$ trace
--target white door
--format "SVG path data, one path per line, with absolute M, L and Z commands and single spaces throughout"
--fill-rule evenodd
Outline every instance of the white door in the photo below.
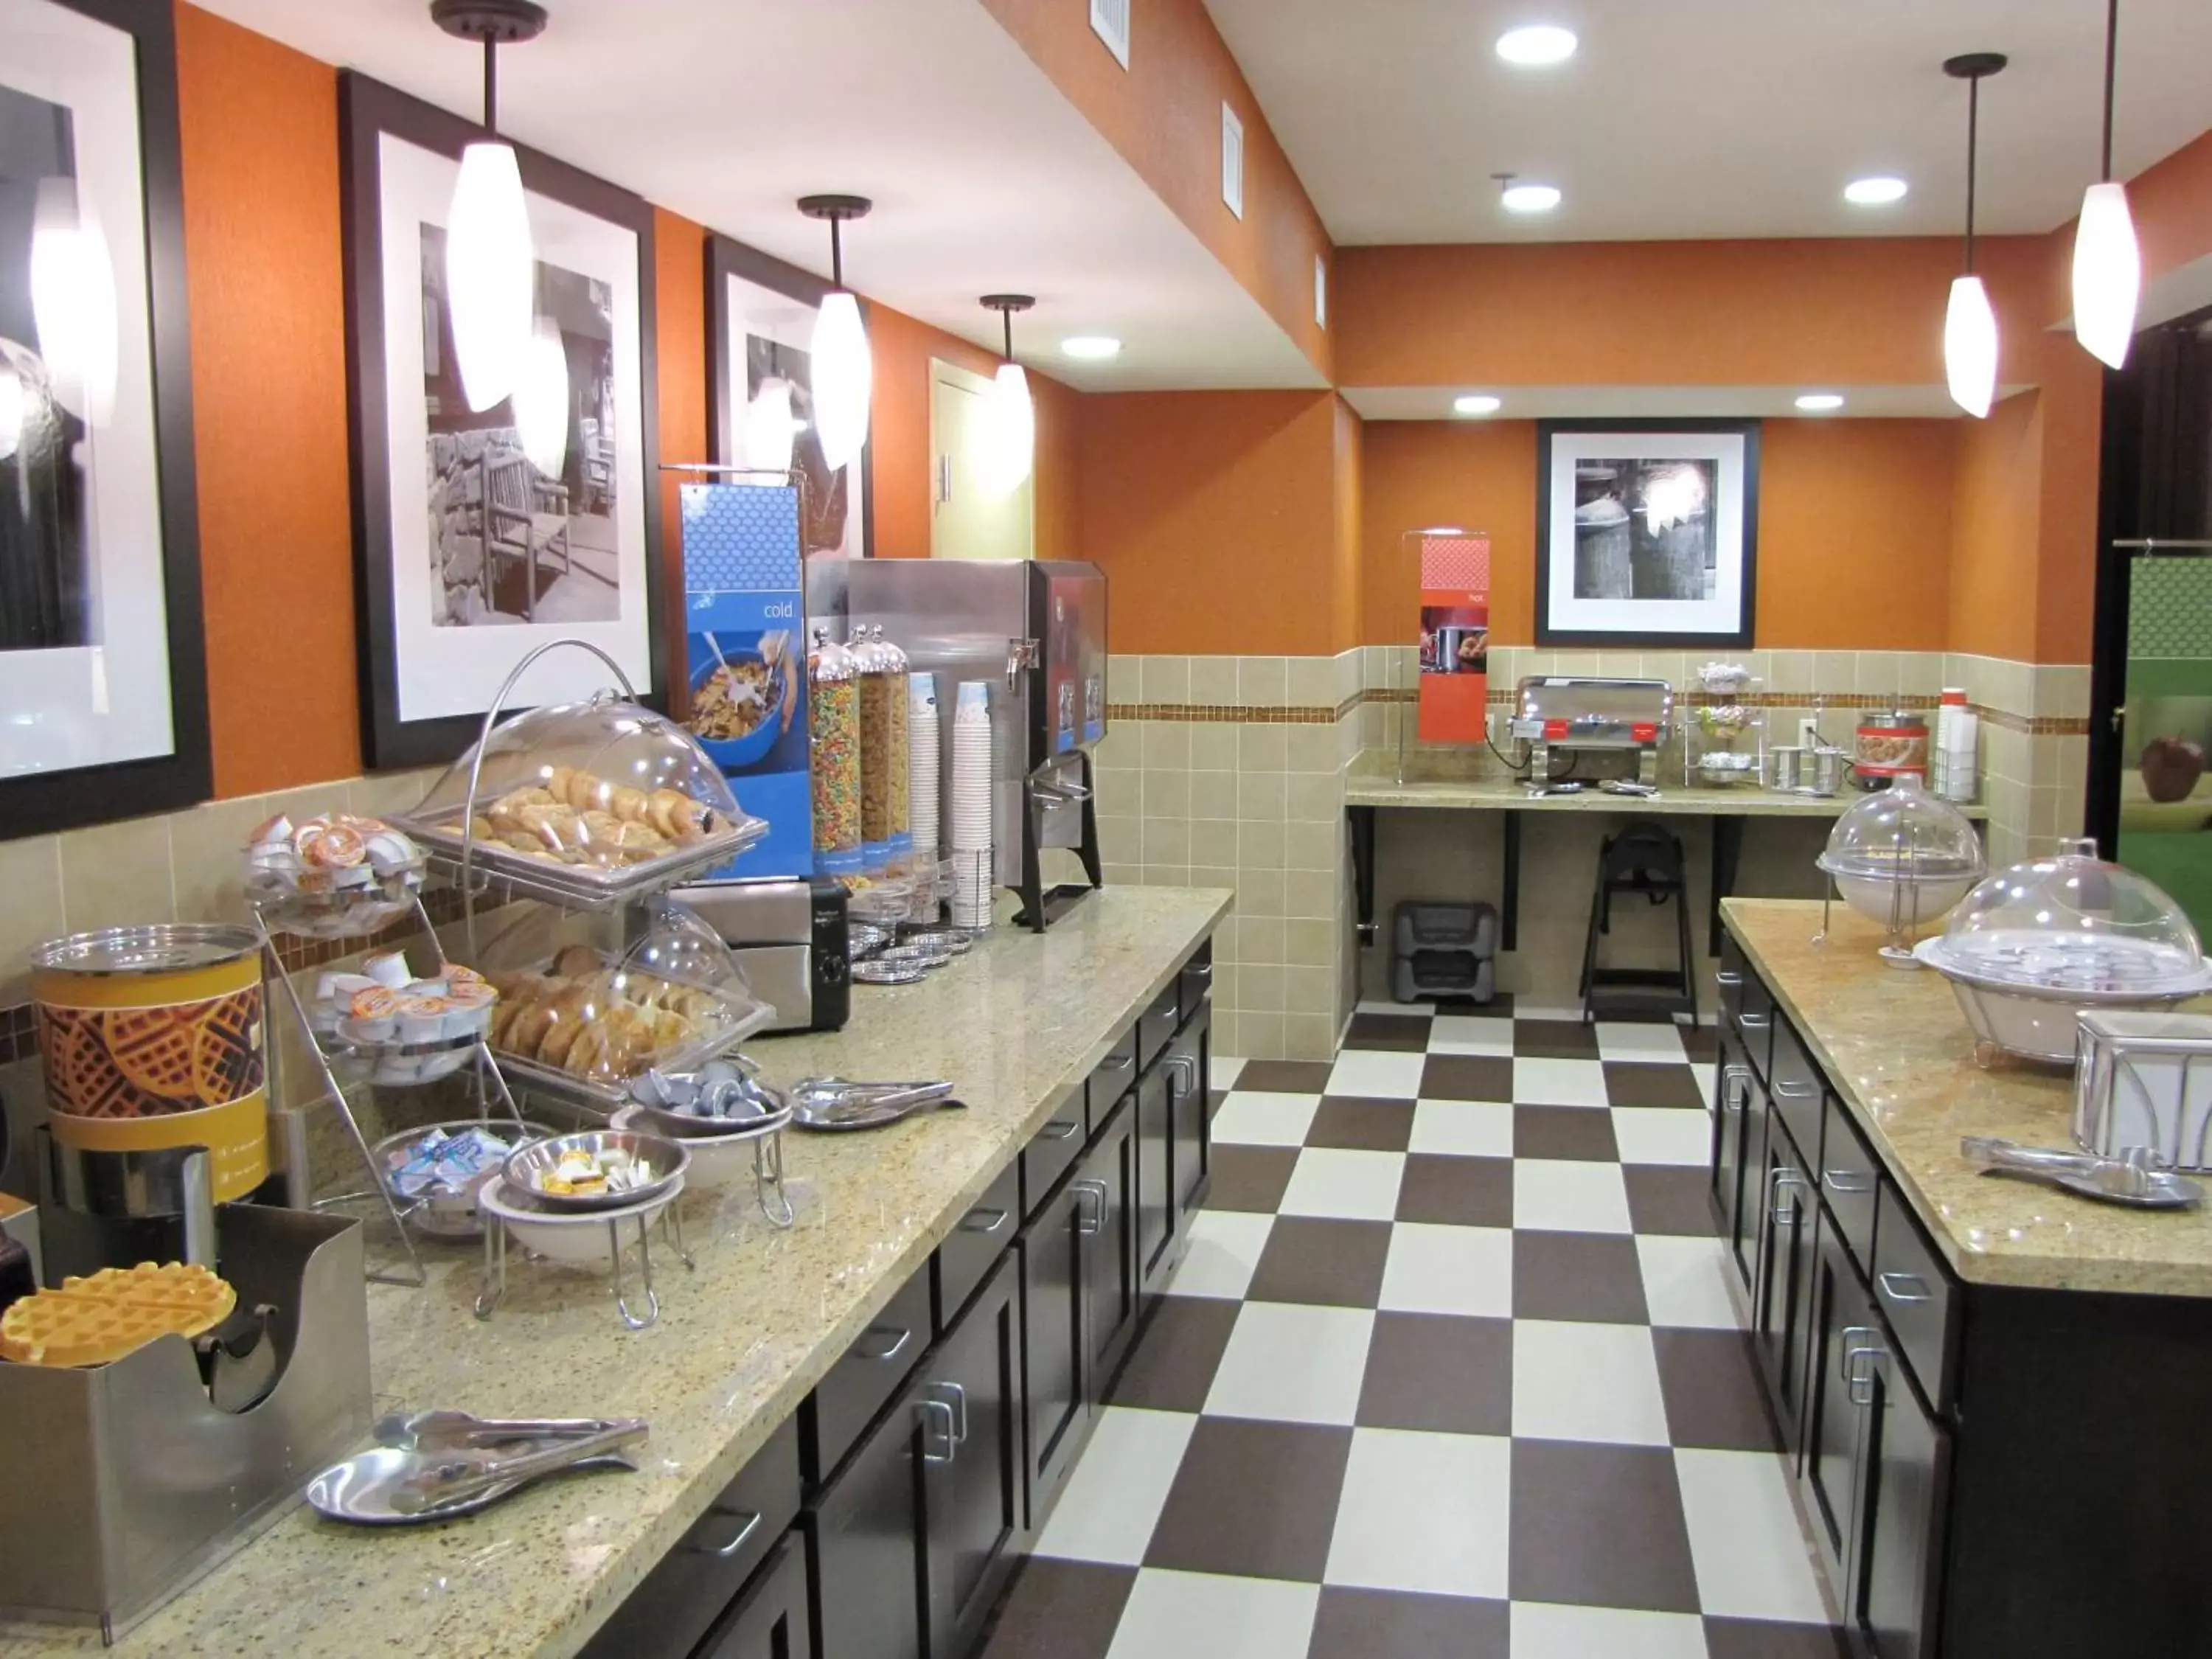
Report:
M 981 488 L 982 447 L 988 438 L 985 399 L 991 380 L 951 364 L 932 360 L 932 474 L 933 501 L 931 551 L 933 557 L 967 559 L 1026 559 L 1034 556 L 1033 476 L 1011 492 L 991 494 Z

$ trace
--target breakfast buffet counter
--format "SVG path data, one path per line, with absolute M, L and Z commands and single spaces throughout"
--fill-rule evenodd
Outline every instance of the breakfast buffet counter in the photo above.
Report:
M 816 1075 L 951 1079 L 964 1104 L 867 1134 L 785 1136 L 787 1179 L 799 1220 L 783 1233 L 762 1221 L 749 1186 L 686 1194 L 683 1222 L 697 1270 L 660 1261 L 659 1322 L 633 1335 L 616 1320 L 605 1276 L 511 1264 L 506 1299 L 488 1322 L 471 1315 L 483 1255 L 474 1245 L 433 1252 L 428 1288 L 368 1287 L 375 1412 L 449 1407 L 505 1417 L 641 1415 L 652 1424 L 636 1471 L 548 1482 L 474 1518 L 443 1526 L 369 1530 L 319 1521 L 302 1504 L 132 1632 L 113 1650 L 125 1655 L 268 1652 L 298 1659 L 370 1653 L 569 1656 L 674 1546 L 958 1222 L 1217 926 L 1232 899 L 1226 890 L 1119 887 L 1090 896 L 1043 936 L 1000 927 L 963 957 L 911 988 L 855 988 L 855 1021 L 843 1032 L 762 1042 L 751 1051 L 775 1082 Z M 100 1651 L 95 1632 L 0 1630 L 0 1655 Z

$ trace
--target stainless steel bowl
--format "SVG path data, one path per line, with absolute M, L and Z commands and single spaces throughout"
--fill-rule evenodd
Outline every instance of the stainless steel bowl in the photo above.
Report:
M 581 1212 L 624 1207 L 647 1202 L 674 1186 L 689 1165 L 689 1154 L 674 1140 L 663 1136 L 616 1130 L 597 1130 L 563 1135 L 520 1148 L 509 1157 L 502 1172 L 505 1182 L 536 1205 L 555 1212 Z M 574 1149 L 596 1154 L 619 1150 L 647 1167 L 649 1181 L 599 1194 L 581 1194 L 548 1192 L 541 1183 L 556 1170 L 562 1156 Z
M 395 1186 L 392 1155 L 410 1148 L 436 1130 L 450 1133 L 480 1127 L 511 1141 L 525 1144 L 553 1133 L 535 1124 L 519 1128 L 511 1121 L 469 1119 L 435 1122 L 400 1131 L 378 1142 L 371 1152 L 379 1176 L 408 1225 L 424 1237 L 457 1240 L 474 1239 L 482 1234 L 483 1221 L 477 1199 L 483 1183 L 498 1176 L 503 1165 L 485 1169 L 461 1187 L 447 1187 L 416 1195 L 404 1194 Z

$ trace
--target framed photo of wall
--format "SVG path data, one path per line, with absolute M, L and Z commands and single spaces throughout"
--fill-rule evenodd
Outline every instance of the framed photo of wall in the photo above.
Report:
M 1752 645 L 1754 617 L 1759 432 L 1758 421 L 1679 420 L 1553 421 L 1539 422 L 1536 641 L 1539 646 L 1738 648 Z
M 173 23 L 170 8 L 123 0 L 0 0 L 0 836 L 10 837 L 183 807 L 207 798 L 211 786 L 185 270 Z
M 827 467 L 813 427 L 811 344 L 819 305 L 831 287 L 826 281 L 786 262 L 718 234 L 707 241 L 708 345 L 712 380 L 709 410 L 710 450 L 718 465 L 793 475 L 801 493 L 801 550 L 804 556 L 866 556 L 872 548 L 871 448 L 838 471 Z
M 480 127 L 356 72 L 340 77 L 357 595 L 361 611 L 364 752 L 372 769 L 417 766 L 453 757 L 474 740 L 499 684 L 526 651 L 556 638 L 586 639 L 620 663 L 642 699 L 659 699 L 666 680 L 659 540 L 653 216 L 645 200 L 521 145 L 516 147 L 532 228 L 538 330 L 558 335 L 567 384 L 519 416 L 514 398 L 472 411 L 460 386 L 445 292 L 445 222 L 464 145 L 483 135 Z M 515 690 L 520 708 L 585 696 L 605 683 L 605 667 L 572 651 L 543 659 Z M 549 432 L 557 418 L 558 459 L 524 434 Z

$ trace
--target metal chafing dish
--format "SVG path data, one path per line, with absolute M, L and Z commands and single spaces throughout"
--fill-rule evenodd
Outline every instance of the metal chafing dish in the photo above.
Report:
M 1637 782 L 1648 786 L 1656 784 L 1658 754 L 1671 720 L 1674 691 L 1665 680 L 1575 676 L 1524 677 L 1516 685 L 1515 712 L 1509 725 L 1510 737 L 1532 744 L 1532 776 L 1548 780 L 1562 763 L 1570 766 L 1577 751 L 1599 751 L 1632 757 Z

